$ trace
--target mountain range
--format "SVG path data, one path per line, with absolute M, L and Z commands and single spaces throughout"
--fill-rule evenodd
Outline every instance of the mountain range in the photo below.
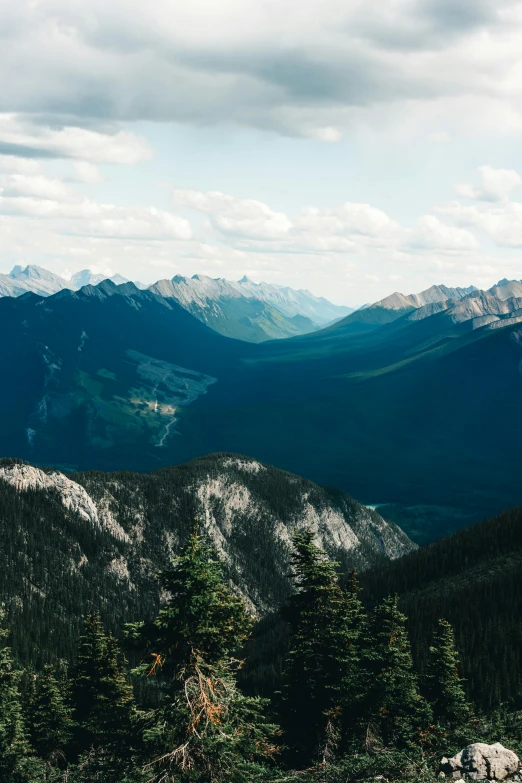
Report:
M 450 530 L 522 501 L 522 491 L 514 478 L 522 466 L 521 362 L 522 358 L 522 283 L 503 281 L 488 291 L 452 292 L 440 287 L 438 301 L 433 295 L 418 297 L 417 304 L 389 323 L 354 330 L 353 315 L 308 335 L 257 344 L 224 337 L 207 327 L 171 297 L 128 284 L 105 282 L 75 291 L 65 290 L 46 298 L 31 294 L 0 299 L 0 330 L 9 337 L 0 344 L 4 381 L 0 388 L 0 436 L 4 452 L 37 463 L 76 471 L 90 468 L 148 470 L 214 452 L 245 453 L 323 484 L 339 486 L 369 504 L 391 504 L 397 509 L 392 518 L 401 523 L 400 508 L 411 518 L 419 506 L 432 508 L 423 530 L 414 529 L 418 541 L 427 541 L 448 530 L 448 513 L 455 521 Z
M 317 542 L 346 568 L 362 570 L 411 551 L 416 547 L 399 528 L 341 491 L 322 488 L 301 478 L 237 454 L 217 454 L 148 474 L 91 472 L 68 474 L 12 460 L 0 460 L 0 597 L 9 614 L 17 652 L 22 659 L 34 663 L 34 650 L 52 659 L 72 653 L 82 614 L 90 610 L 99 610 L 107 626 L 117 631 L 124 621 L 153 616 L 158 609 L 159 589 L 154 576 L 187 539 L 197 517 L 200 531 L 207 534 L 224 564 L 234 590 L 241 595 L 252 612 L 262 615 L 277 608 L 289 593 L 288 566 L 292 531 L 305 526 L 314 529 Z
M 67 279 L 36 265 L 30 265 L 23 267 L 17 264 L 9 274 L 0 274 L 0 296 L 20 296 L 27 292 L 31 292 L 43 296 L 48 296 L 65 289 L 77 290 L 85 285 L 96 285 L 108 277 L 98 273 L 94 273 L 87 269 L 74 274 Z M 121 284 L 129 281 L 121 275 L 117 274 L 109 278 L 116 284 Z
M 284 338 L 309 333 L 352 312 L 353 308 L 335 305 L 322 297 L 317 297 L 305 290 L 298 290 L 267 283 L 255 283 L 245 277 L 236 282 L 196 275 L 190 278 L 177 275 L 170 280 L 161 280 L 149 287 L 154 293 L 174 300 L 190 313 L 216 331 L 226 336 L 253 342 Z M 77 291 L 85 285 L 96 285 L 107 279 L 118 285 L 131 282 L 119 274 L 109 277 L 87 269 L 76 273 L 67 279 L 34 265 L 25 267 L 15 266 L 9 275 L 0 275 L 0 296 L 19 296 L 29 291 L 45 297 L 66 289 Z M 138 282 L 135 286 L 142 290 L 148 287 Z

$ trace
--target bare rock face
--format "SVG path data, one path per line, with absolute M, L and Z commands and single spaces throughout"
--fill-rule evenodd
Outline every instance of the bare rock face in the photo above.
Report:
M 518 756 L 512 751 L 505 748 L 499 743 L 490 745 L 483 743 L 475 743 L 470 745 L 451 758 L 444 757 L 441 762 L 441 772 L 445 775 L 456 779 L 485 780 L 494 780 L 501 781 L 517 773 L 520 768 L 520 762 Z

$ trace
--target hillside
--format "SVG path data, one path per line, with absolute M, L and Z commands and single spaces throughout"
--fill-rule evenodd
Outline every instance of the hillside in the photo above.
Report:
M 409 619 L 409 629 L 418 668 L 424 671 L 429 640 L 435 623 L 441 615 L 454 625 L 458 647 L 461 653 L 462 673 L 467 680 L 467 687 L 475 700 L 488 708 L 501 702 L 518 707 L 522 706 L 522 676 L 520 666 L 522 639 L 520 616 L 522 605 L 522 584 L 520 578 L 522 563 L 522 508 L 515 508 L 407 555 L 395 563 L 373 569 L 363 575 L 361 580 L 367 602 L 372 606 L 387 595 L 397 593 L 400 597 L 401 607 Z
M 186 539 L 196 516 L 226 566 L 229 577 L 252 611 L 260 613 L 275 609 L 289 592 L 288 563 L 291 530 L 310 525 L 316 532 L 318 542 L 347 568 L 365 569 L 385 559 L 397 557 L 415 548 L 402 531 L 340 491 L 326 490 L 301 478 L 235 454 L 216 454 L 149 474 L 88 472 L 68 475 L 11 460 L 0 461 L 0 601 L 8 607 L 16 649 L 22 659 L 40 665 L 43 659 L 70 655 L 83 613 L 98 608 L 107 626 L 117 631 L 125 621 L 152 617 L 159 603 L 155 576 Z M 42 657 L 34 660 L 36 649 Z
M 291 316 L 284 313 L 276 306 L 253 295 L 239 283 L 231 283 L 222 279 L 214 279 L 200 275 L 195 275 L 191 278 L 177 276 L 170 280 L 161 280 L 148 288 L 154 293 L 175 301 L 206 325 L 225 336 L 254 342 L 291 337 L 315 331 L 319 328 L 312 320 L 298 312 Z
M 13 453 L 43 464 L 58 464 L 72 468 L 95 466 L 101 468 L 127 467 L 154 468 L 174 460 L 167 458 L 168 446 L 180 444 L 174 436 L 182 410 L 202 395 L 251 348 L 247 343 L 229 340 L 207 328 L 175 302 L 138 289 L 131 283 L 119 286 L 107 280 L 96 287 L 86 286 L 78 292 L 66 291 L 45 299 L 29 294 L 17 299 L 0 298 L 0 329 L 11 338 L 0 343 L 0 360 L 10 381 L 0 388 L 1 409 L 10 415 L 0 417 L 0 434 L 4 454 Z M 127 461 L 129 456 L 137 461 L 132 466 Z

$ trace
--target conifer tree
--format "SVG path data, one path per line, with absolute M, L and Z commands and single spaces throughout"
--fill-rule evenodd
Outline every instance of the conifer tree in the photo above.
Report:
M 434 634 L 433 642 L 430 647 L 425 680 L 425 689 L 426 695 L 432 707 L 435 720 L 441 725 L 454 730 L 464 726 L 470 721 L 471 708 L 467 701 L 462 680 L 459 673 L 459 660 L 452 626 L 445 619 L 440 619 Z
M 0 612 L 0 780 L 12 783 L 36 783 L 43 779 L 43 765 L 36 759 L 29 743 L 26 726 L 24 720 L 19 685 L 21 674 L 14 666 L 11 650 L 7 643 L 9 632 L 3 627 L 4 617 Z
M 71 740 L 73 727 L 70 706 L 67 702 L 62 688 L 55 678 L 51 666 L 46 665 L 42 674 L 37 678 L 35 690 L 30 709 L 30 724 L 32 745 L 40 758 L 44 760 L 49 771 L 66 766 L 66 751 Z
M 253 622 L 242 602 L 225 583 L 221 566 L 208 545 L 195 530 L 180 554 L 160 576 L 160 584 L 168 597 L 152 627 L 129 627 L 129 634 L 140 634 L 152 654 L 152 662 L 136 670 L 149 676 L 155 675 L 163 683 L 164 697 L 160 708 L 155 712 L 153 724 L 145 735 L 153 757 L 147 768 L 154 781 L 188 783 L 251 783 L 266 778 L 266 762 L 273 754 L 273 727 L 263 715 L 267 701 L 243 696 L 237 688 L 235 676 L 237 665 L 234 655 L 248 636 Z
M 79 760 L 79 768 L 85 771 L 84 776 L 85 780 L 102 780 L 106 783 L 122 781 L 123 770 L 132 765 L 133 743 L 133 715 L 134 707 L 132 687 L 127 681 L 125 671 L 125 659 L 113 637 L 105 634 L 98 615 L 89 615 L 85 620 L 83 633 L 80 639 L 77 660 L 73 672 L 71 687 L 71 696 L 75 726 L 74 744 Z
M 428 704 L 419 693 L 417 678 L 414 671 L 409 640 L 406 628 L 406 616 L 398 609 L 398 597 L 387 598 L 375 611 L 372 619 L 371 632 L 372 647 L 368 651 L 368 664 L 371 676 L 367 708 L 367 714 L 370 721 L 375 726 L 384 745 L 399 747 L 420 742 L 431 722 L 431 711 Z
M 348 591 L 343 591 L 339 583 L 337 564 L 329 560 L 325 552 L 314 544 L 312 530 L 296 531 L 293 538 L 294 548 L 292 558 L 293 578 L 296 589 L 283 613 L 291 628 L 291 646 L 284 673 L 284 683 L 281 696 L 281 716 L 289 764 L 306 764 L 332 750 L 344 718 L 352 722 L 360 699 L 362 682 L 360 664 L 360 639 L 364 618 L 354 574 Z

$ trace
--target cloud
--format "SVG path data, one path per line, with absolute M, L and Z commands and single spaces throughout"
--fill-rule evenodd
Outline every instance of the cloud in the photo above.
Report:
M 413 234 L 408 246 L 414 249 L 425 249 L 449 252 L 464 252 L 474 250 L 479 247 L 479 243 L 477 239 L 469 230 L 446 225 L 433 215 L 425 215 L 418 220 L 418 229 Z
M 507 169 L 497 169 L 487 165 L 478 169 L 480 176 L 481 182 L 480 186 L 476 187 L 465 183 L 456 185 L 455 190 L 458 196 L 463 198 L 481 201 L 494 202 L 508 201 L 512 193 L 522 182 L 522 178 L 516 171 Z
M 211 218 L 212 224 L 218 231 L 240 237 L 267 239 L 273 239 L 283 237 L 288 234 L 292 224 L 289 219 L 284 213 L 271 210 L 267 205 L 259 201 L 246 199 L 241 200 L 217 191 L 203 192 L 194 190 L 172 189 L 172 200 L 175 207 L 180 208 L 188 208 L 206 214 Z
M 76 174 L 76 178 L 81 182 L 88 184 L 99 184 L 104 182 L 104 177 L 98 168 L 94 165 L 85 161 L 74 161 L 74 167 Z
M 464 206 L 458 202 L 454 202 L 438 208 L 439 214 L 456 224 L 470 226 L 483 233 L 499 247 L 522 248 L 522 202 L 509 202 L 496 205 L 488 205 L 484 204 L 468 206 Z
M 446 118 L 450 102 L 455 102 L 454 122 L 466 122 L 466 103 L 472 95 L 478 112 L 493 101 L 498 110 L 486 118 L 500 129 L 507 113 L 520 123 L 522 116 L 519 54 L 522 43 L 522 23 L 518 0 L 377 0 L 370 4 L 357 0 L 310 0 L 305 4 L 290 0 L 262 4 L 255 0 L 194 0 L 189 4 L 165 4 L 164 0 L 90 0 L 88 13 L 82 0 L 49 0 L 44 3 L 20 0 L 2 11 L 2 71 L 0 75 L 0 111 L 61 118 L 65 125 L 145 120 L 203 124 L 234 123 L 333 142 L 347 129 L 365 121 L 382 128 L 374 108 L 386 109 L 395 126 L 404 124 L 405 114 L 425 115 L 429 105 L 438 117 Z M 79 140 L 63 134 L 62 149 L 77 157 Z M 27 144 L 29 152 L 52 155 L 54 147 Z M 93 140 L 85 139 L 93 155 L 84 159 L 100 161 L 100 152 Z M 129 147 L 130 139 L 120 139 L 117 146 Z M 437 123 L 438 133 L 448 132 Z
M 13 173 L 0 176 L 0 215 L 44 220 L 60 234 L 127 238 L 161 240 L 191 240 L 192 229 L 188 219 L 151 206 L 121 207 L 84 198 L 61 179 L 38 174 Z
M 38 199 L 52 200 L 57 202 L 70 201 L 73 196 L 72 192 L 62 181 L 41 175 L 14 174 L 9 176 L 4 177 L 2 181 L 2 197 L 34 197 Z
M 33 174 L 41 174 L 44 170 L 41 161 L 23 157 L 18 157 L 10 155 L 4 155 L 0 154 L 0 172 L 3 173 L 9 172 L 10 173 Z
M 87 199 L 70 203 L 54 200 L 27 196 L 11 198 L 0 196 L 0 214 L 44 219 L 56 221 L 55 228 L 65 234 L 75 234 L 87 236 L 103 236 L 123 239 L 127 238 L 157 240 L 171 239 L 178 240 L 188 240 L 193 236 L 190 224 L 186 219 L 152 207 L 117 207 L 111 204 L 103 204 Z
M 0 114 L 0 155 L 33 159 L 73 159 L 94 163 L 107 163 L 123 165 L 132 165 L 152 157 L 152 150 L 145 140 L 128 131 L 117 130 L 112 133 L 96 131 L 80 127 L 64 126 L 56 129 L 16 116 L 11 113 Z
M 422 215 L 414 229 L 403 226 L 383 211 L 369 204 L 347 202 L 337 207 L 321 209 L 309 206 L 292 215 L 272 210 L 268 205 L 255 200 L 241 199 L 219 192 L 206 192 L 173 188 L 172 194 L 173 205 L 179 209 L 189 209 L 205 214 L 209 219 L 212 230 L 223 239 L 249 252 L 272 252 L 275 246 L 279 251 L 289 253 L 319 253 L 326 252 L 355 254 L 368 252 L 398 250 L 406 254 L 436 250 L 440 253 L 470 252 L 478 247 L 478 240 L 469 230 L 445 224 L 435 215 Z

